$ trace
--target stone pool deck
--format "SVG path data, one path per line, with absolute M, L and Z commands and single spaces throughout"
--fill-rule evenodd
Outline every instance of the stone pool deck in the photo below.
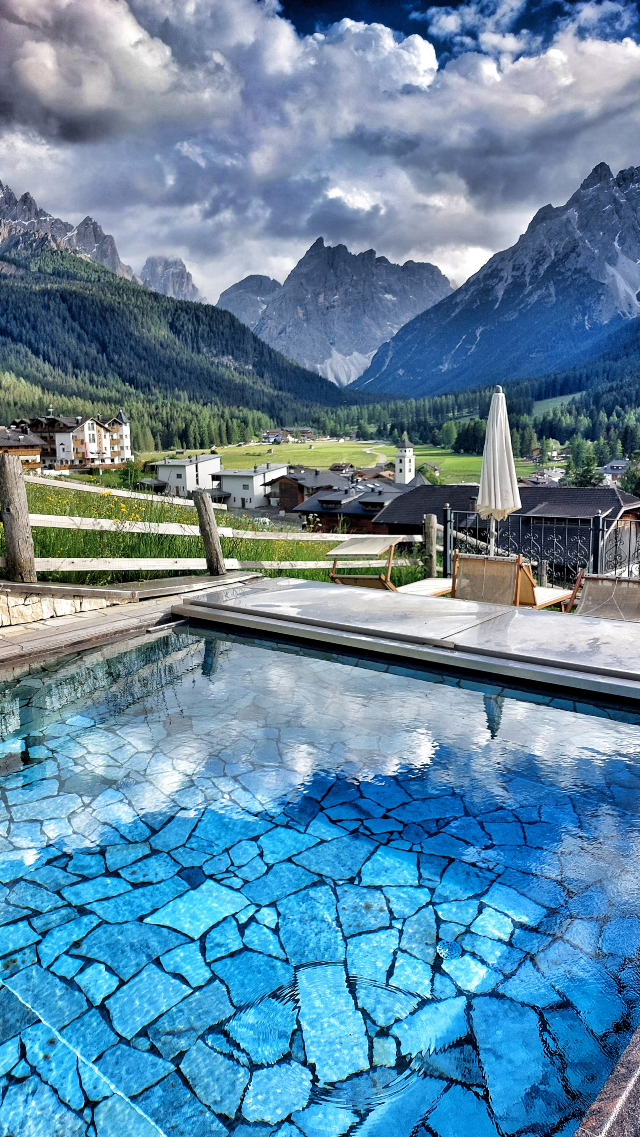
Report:
M 318 582 L 279 578 L 238 589 L 231 587 L 193 598 L 184 598 L 172 608 L 174 616 L 220 625 L 230 630 L 252 630 L 351 650 L 409 659 L 483 674 L 613 698 L 640 700 L 640 624 L 514 608 L 500 605 L 338 587 Z

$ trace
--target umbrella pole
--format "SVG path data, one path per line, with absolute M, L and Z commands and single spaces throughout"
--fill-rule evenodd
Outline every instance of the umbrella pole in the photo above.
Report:
M 496 519 L 492 517 L 490 518 L 489 541 L 489 556 L 494 557 L 495 555 L 496 533 Z

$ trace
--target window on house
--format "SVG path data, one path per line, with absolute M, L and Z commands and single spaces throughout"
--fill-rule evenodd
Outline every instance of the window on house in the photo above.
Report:
M 181 473 L 177 473 L 176 476 L 177 479 L 182 480 L 183 476 L 183 474 Z
M 243 490 L 247 490 L 250 488 L 249 484 L 243 484 Z

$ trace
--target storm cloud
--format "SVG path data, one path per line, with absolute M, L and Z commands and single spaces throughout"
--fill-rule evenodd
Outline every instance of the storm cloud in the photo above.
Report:
M 121 257 L 138 269 L 150 253 L 180 255 L 187 261 L 199 286 L 210 297 L 251 271 L 282 278 L 317 235 L 357 251 L 370 247 L 394 260 L 432 260 L 459 283 L 494 251 L 512 243 L 541 204 L 564 201 L 597 162 L 605 161 L 615 170 L 640 163 L 640 52 L 635 5 L 609 0 L 571 5 L 546 33 L 522 26 L 523 3 L 513 0 L 416 10 L 415 34 L 403 35 L 381 24 L 343 20 L 322 31 L 300 36 L 273 0 L 0 0 L 0 178 L 19 193 L 29 189 L 43 207 L 74 222 L 89 212 L 116 237 Z

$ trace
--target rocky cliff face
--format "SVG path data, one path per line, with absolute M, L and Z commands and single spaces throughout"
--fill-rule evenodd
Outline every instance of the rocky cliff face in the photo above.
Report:
M 250 275 L 221 293 L 216 305 L 229 311 L 254 331 L 263 313 L 282 286 L 278 281 L 263 275 Z
M 182 260 L 178 258 L 172 259 L 161 256 L 148 257 L 142 270 L 141 276 L 143 284 L 152 290 L 177 299 L 193 301 L 203 301 L 190 273 Z
M 242 318 L 239 311 L 228 302 L 240 288 L 245 312 L 255 314 L 258 304 L 267 301 L 257 322 L 251 326 L 259 337 L 282 353 L 340 385 L 350 384 L 367 367 L 379 345 L 391 336 L 407 321 L 451 292 L 451 284 L 434 265 L 409 261 L 401 266 L 390 263 L 385 257 L 377 257 L 374 250 L 352 255 L 344 245 L 329 248 L 320 237 L 295 267 L 282 286 L 273 288 L 269 300 L 261 283 L 249 296 L 248 281 L 253 280 L 278 285 L 264 277 L 249 278 L 225 292 L 218 302 Z
M 138 279 L 131 268 L 120 260 L 114 239 L 111 235 L 105 234 L 100 225 L 88 216 L 76 227 L 40 209 L 30 193 L 25 193 L 18 199 L 9 187 L 0 183 L 0 252 L 12 250 L 31 248 L 40 250 L 44 247 L 65 248 L 87 256 L 92 260 L 108 268 L 118 276 L 129 280 Z
M 368 370 L 357 380 L 357 387 L 372 392 L 388 392 L 401 396 L 423 396 L 488 382 L 539 375 L 572 364 L 597 351 L 600 340 L 640 313 L 640 167 L 627 169 L 614 176 L 607 165 L 599 163 L 564 206 L 541 208 L 515 246 L 494 256 L 456 292 L 411 321 L 378 350 Z

